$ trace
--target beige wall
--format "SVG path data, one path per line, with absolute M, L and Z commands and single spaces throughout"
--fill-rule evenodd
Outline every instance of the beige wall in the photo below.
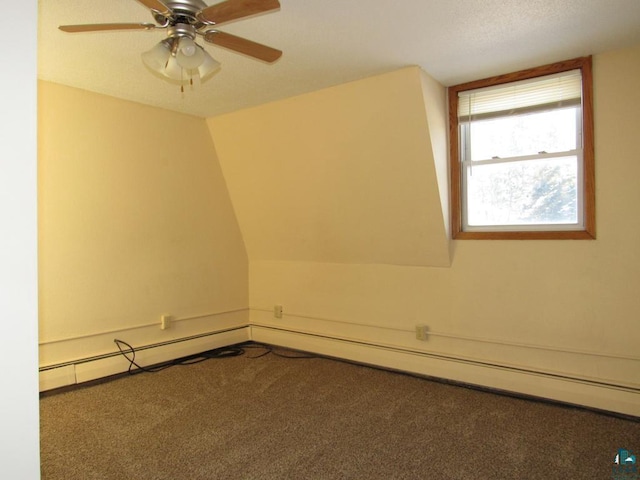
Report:
M 429 112 L 429 102 L 438 102 L 433 111 L 444 111 L 444 89 L 424 82 L 424 75 L 411 68 L 208 120 L 249 253 L 251 322 L 266 332 L 294 332 L 317 336 L 291 336 L 288 342 L 322 350 L 325 339 L 334 338 L 346 345 L 360 342 L 419 355 L 411 364 L 414 371 L 639 414 L 640 369 L 638 315 L 640 308 L 640 191 L 637 180 L 640 176 L 636 138 L 640 123 L 634 107 L 639 104 L 640 48 L 594 56 L 594 67 L 598 238 L 594 241 L 453 241 L 450 265 L 439 260 L 450 255 L 442 237 L 446 227 L 436 176 L 443 171 L 429 137 L 442 139 L 442 124 Z M 500 365 L 509 369 L 479 374 L 464 365 L 466 360 Z M 432 369 L 424 354 L 437 354 L 462 360 Z M 414 328 L 417 323 L 427 323 L 433 333 L 428 342 L 415 340 Z M 615 383 L 623 388 L 591 392 L 598 382 Z M 271 313 L 274 304 L 284 305 L 285 318 L 276 320 Z M 384 353 L 361 358 L 384 365 Z M 332 352 L 349 357 L 349 346 L 343 346 Z M 531 375 L 523 382 L 521 370 L 553 375 Z M 554 374 L 573 378 L 560 385 Z
M 39 85 L 38 125 L 39 183 L 39 261 L 41 365 L 89 356 L 114 350 L 113 338 L 117 337 L 138 346 L 247 322 L 248 297 L 246 252 L 212 142 L 204 120 L 42 81 Z M 158 327 L 161 314 L 171 314 L 176 321 L 171 329 L 162 332 Z
M 409 68 L 207 120 L 182 115 L 43 82 L 39 91 L 40 364 L 48 364 L 113 350 L 114 335 L 141 344 L 251 323 L 252 338 L 386 366 L 640 415 L 637 313 L 640 309 L 640 222 L 636 133 L 640 125 L 632 107 L 640 102 L 636 87 L 640 72 L 640 47 L 594 57 L 598 240 L 592 241 L 449 241 L 447 215 L 445 89 L 417 68 Z M 157 324 L 161 314 L 173 314 L 178 321 L 174 329 L 160 331 Z M 415 325 L 427 324 L 431 332 L 427 343 L 415 339 Z M 273 305 L 284 305 L 284 319 L 273 318 Z

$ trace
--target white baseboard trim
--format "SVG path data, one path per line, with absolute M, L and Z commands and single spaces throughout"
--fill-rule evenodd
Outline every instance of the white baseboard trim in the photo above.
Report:
M 74 365 L 64 365 L 60 367 L 39 372 L 39 389 L 41 392 L 65 386 L 72 385 L 77 383 Z
M 570 404 L 625 414 L 640 417 L 640 390 L 631 388 L 557 375 L 479 362 L 460 358 L 431 355 L 427 352 L 387 346 L 369 342 L 364 342 L 263 325 L 251 324 L 251 337 L 253 341 L 297 349 L 365 364 L 454 381 L 478 386 L 548 399 Z
M 226 330 L 203 333 L 191 337 L 174 339 L 168 342 L 141 346 L 136 344 L 136 363 L 142 366 L 148 366 L 164 362 L 218 348 L 245 342 L 250 340 L 250 328 L 246 326 L 238 326 Z M 44 391 L 85 382 L 125 372 L 128 370 L 130 363 L 117 349 L 113 352 L 88 358 L 81 358 L 60 364 L 40 368 L 40 392 Z
M 443 355 L 400 344 L 381 344 L 368 335 L 343 336 L 337 332 L 301 330 L 285 324 L 276 326 L 260 322 L 260 317 L 249 320 L 248 310 L 199 317 L 196 321 L 184 321 L 171 330 L 162 331 L 155 327 L 145 327 L 118 335 L 111 332 L 90 338 L 80 338 L 41 344 L 40 356 L 42 364 L 40 370 L 40 392 L 84 382 L 128 371 L 129 363 L 117 350 L 112 340 L 118 337 L 136 348 L 136 361 L 142 365 L 151 365 L 209 350 L 252 340 L 258 342 L 288 347 L 361 363 L 490 388 L 550 399 L 567 403 L 640 417 L 640 389 L 614 381 L 608 382 L 531 368 L 520 368 L 498 361 L 486 362 L 448 354 Z

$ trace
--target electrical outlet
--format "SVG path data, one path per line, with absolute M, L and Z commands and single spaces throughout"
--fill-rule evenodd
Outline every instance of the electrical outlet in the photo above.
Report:
M 161 318 L 160 324 L 160 328 L 163 330 L 170 328 L 171 324 L 172 317 L 168 315 L 162 315 Z
M 281 305 L 274 305 L 274 317 L 279 319 L 282 318 L 283 314 L 283 306 Z
M 426 325 L 421 324 L 415 326 L 416 339 L 423 341 L 426 341 L 428 338 L 428 326 Z

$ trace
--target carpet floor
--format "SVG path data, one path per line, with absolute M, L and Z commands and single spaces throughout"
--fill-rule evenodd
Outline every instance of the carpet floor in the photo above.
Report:
M 612 479 L 613 460 L 620 447 L 640 454 L 640 422 L 581 409 L 505 396 L 325 358 L 286 358 L 272 354 L 257 357 L 263 350 L 251 347 L 243 356 L 211 360 L 187 366 L 177 366 L 155 373 L 131 375 L 95 385 L 41 396 L 41 470 L 43 480 L 106 479 L 134 480 L 267 479 Z

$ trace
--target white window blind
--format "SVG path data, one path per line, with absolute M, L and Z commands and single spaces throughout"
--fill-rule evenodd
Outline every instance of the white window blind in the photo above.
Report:
M 580 105 L 582 93 L 582 79 L 580 70 L 572 70 L 566 72 L 519 81 L 503 85 L 499 85 L 461 92 L 458 93 L 458 113 L 459 121 L 464 122 L 509 115 L 521 114 L 530 111 L 535 111 L 572 105 Z

